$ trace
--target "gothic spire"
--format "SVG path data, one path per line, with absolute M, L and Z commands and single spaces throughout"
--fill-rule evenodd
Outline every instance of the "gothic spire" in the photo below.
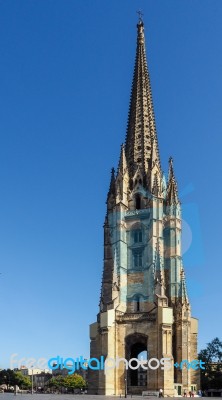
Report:
M 157 172 L 156 173 L 154 177 L 154 180 L 153 184 L 152 193 L 156 196 L 158 196 L 159 192 L 159 184 Z
M 108 195 L 110 194 L 115 195 L 115 170 L 116 169 L 112 168 L 111 173 L 110 185 Z
M 118 173 L 119 173 L 123 176 L 124 174 L 127 170 L 127 165 L 125 151 L 125 147 L 123 143 L 121 147 L 120 160 L 119 158 Z
M 173 161 L 172 157 L 170 157 L 169 162 L 169 169 L 168 178 L 167 193 L 166 198 L 168 206 L 169 205 L 175 205 L 180 203 L 178 196 L 177 183 L 175 178 L 173 165 Z
M 187 291 L 185 275 L 184 269 L 182 266 L 181 271 L 181 298 L 182 302 L 186 302 L 184 303 L 189 304 L 189 301 Z
M 115 205 L 116 189 L 116 185 L 115 170 L 113 167 L 111 171 L 111 176 L 109 189 L 107 197 L 107 201 L 108 209 L 113 207 Z
M 126 141 L 126 156 L 130 177 L 132 178 L 139 165 L 144 174 L 149 170 L 152 147 L 154 151 L 152 155 L 155 158 L 153 163 L 157 162 L 160 170 L 160 164 L 158 146 L 153 105 L 149 74 L 147 64 L 145 46 L 144 25 L 142 20 L 140 17 L 137 27 L 137 46 L 133 80 L 132 86 Z

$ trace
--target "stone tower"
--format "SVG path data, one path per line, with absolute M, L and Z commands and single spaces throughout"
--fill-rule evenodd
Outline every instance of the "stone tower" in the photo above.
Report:
M 170 358 L 172 368 L 165 370 L 159 368 L 143 370 L 139 369 L 127 369 L 124 361 L 117 366 L 104 372 L 103 370 L 89 370 L 89 392 L 108 395 L 128 393 L 141 393 L 146 390 L 154 391 L 162 388 L 165 395 L 172 396 L 185 390 L 197 389 L 199 385 L 199 372 L 191 369 L 174 367 L 174 364 L 183 360 L 193 360 L 197 358 L 197 320 L 191 317 L 191 310 L 186 288 L 186 282 L 181 253 L 181 210 L 172 158 L 169 161 L 168 179 L 164 177 L 161 167 L 151 91 L 150 79 L 147 64 L 145 48 L 144 25 L 140 18 L 137 27 L 137 48 L 129 112 L 126 140 L 122 146 L 117 172 L 112 168 L 110 185 L 107 198 L 107 212 L 104 225 L 104 262 L 100 302 L 100 307 L 96 322 L 90 325 L 90 358 L 114 358 L 137 359 L 141 353 L 147 354 L 148 359 Z M 131 365 L 136 366 L 135 359 Z

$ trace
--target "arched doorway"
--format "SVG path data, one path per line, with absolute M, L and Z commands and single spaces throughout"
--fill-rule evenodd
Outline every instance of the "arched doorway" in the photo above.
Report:
M 146 387 L 147 389 L 147 370 L 144 370 L 141 366 L 138 370 L 138 386 L 141 387 Z M 138 359 L 144 361 L 148 360 L 148 352 L 145 350 L 138 354 Z
M 142 334 L 138 333 L 133 333 L 135 334 L 128 335 L 125 340 L 125 344 L 126 358 L 129 362 L 130 359 L 139 359 L 137 360 L 143 359 L 143 360 L 147 359 L 148 349 L 148 339 L 147 335 Z M 128 392 L 133 394 L 140 393 L 147 387 L 147 371 L 140 367 L 136 369 L 129 368 L 127 372 L 127 384 Z M 139 364 L 135 360 L 131 364 L 133 367 Z

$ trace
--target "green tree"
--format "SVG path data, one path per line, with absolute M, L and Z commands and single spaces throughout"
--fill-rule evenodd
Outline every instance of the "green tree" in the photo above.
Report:
M 8 386 L 6 387 L 13 386 L 16 384 L 15 376 L 15 372 L 13 370 L 9 369 L 5 369 L 0 371 L 0 385 L 5 384 Z
M 16 372 L 10 369 L 0 370 L 0 385 L 2 384 L 6 384 L 8 388 L 12 386 L 18 385 L 20 388 L 27 389 L 31 387 L 31 382 L 29 378 L 30 377 L 23 376 L 21 372 Z
M 64 379 L 64 384 L 67 389 L 82 389 L 86 387 L 86 383 L 82 376 L 76 373 L 72 375 L 67 375 Z
M 62 387 L 64 387 L 64 377 L 60 375 L 59 375 L 55 377 L 53 377 L 47 381 L 46 385 L 50 388 L 59 389 Z
M 217 336 L 215 339 L 208 343 L 206 348 L 200 351 L 198 358 L 204 362 L 205 362 L 205 370 L 201 370 L 201 386 L 203 390 L 210 389 L 222 389 L 222 343 Z
M 23 389 L 27 389 L 31 388 L 32 384 L 31 386 L 31 381 L 29 377 L 28 376 L 24 376 L 21 372 L 15 372 L 15 385 L 18 385 L 21 390 L 21 388 Z
M 64 377 L 60 375 L 53 377 L 48 381 L 46 385 L 51 388 L 58 389 L 64 388 L 71 389 L 81 389 L 86 387 L 86 383 L 82 376 L 78 374 L 74 374 L 72 375 L 68 375 Z

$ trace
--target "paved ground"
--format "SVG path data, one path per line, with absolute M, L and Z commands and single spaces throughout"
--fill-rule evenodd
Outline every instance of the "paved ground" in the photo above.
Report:
M 16 400 L 22 400 L 23 397 L 24 399 L 25 400 L 56 400 L 58 397 L 58 400 L 112 400 L 116 400 L 120 398 L 119 396 L 112 396 L 90 395 L 74 395 L 52 394 L 17 394 L 17 396 L 16 396 L 12 393 L 0 393 L 0 400 L 11 400 L 15 399 L 15 397 L 18 399 Z M 148 397 L 136 396 L 132 396 L 128 395 L 127 399 L 138 400 L 156 400 L 159 398 L 150 396 Z M 169 397 L 165 399 L 169 399 L 176 400 L 185 398 L 181 397 L 169 398 Z M 218 397 L 212 397 L 209 399 L 214 400 L 218 400 Z M 208 398 L 202 398 L 204 399 L 202 400 L 206 399 Z M 121 398 L 124 399 L 124 397 Z
M 116 400 L 120 398 L 119 396 L 112 396 L 90 395 L 74 395 L 52 394 L 17 394 L 17 396 L 16 396 L 12 393 L 0 393 L 0 400 L 11 400 L 15 399 L 15 397 L 18 399 L 16 400 L 22 400 L 23 397 L 24 399 L 25 400 L 56 400 L 58 397 L 58 400 L 112 400 Z M 159 398 L 150 396 L 148 397 L 136 396 L 132 396 L 128 395 L 128 400 L 132 399 L 139 400 L 156 400 Z M 185 399 L 182 397 L 177 397 L 171 398 L 167 397 L 169 398 L 164 398 L 167 399 L 177 400 L 180 399 Z M 209 399 L 214 400 L 218 400 L 218 397 L 212 397 Z M 202 400 L 206 399 L 208 398 L 202 398 L 204 399 Z M 121 398 L 124 399 L 124 397 Z

